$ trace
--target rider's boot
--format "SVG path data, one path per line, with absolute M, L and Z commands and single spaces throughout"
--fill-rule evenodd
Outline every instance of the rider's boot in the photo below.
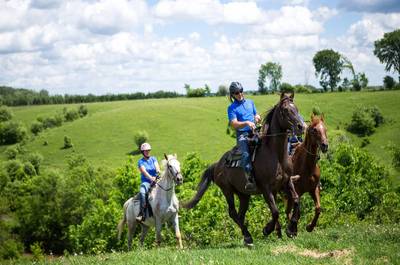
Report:
M 246 182 L 245 186 L 245 190 L 249 192 L 253 192 L 256 191 L 257 188 L 256 185 L 254 178 L 250 170 L 249 172 L 245 171 Z
M 139 222 L 144 222 L 145 220 L 145 197 L 144 199 L 141 193 L 140 196 L 140 211 L 137 217 L 136 216 L 136 221 Z

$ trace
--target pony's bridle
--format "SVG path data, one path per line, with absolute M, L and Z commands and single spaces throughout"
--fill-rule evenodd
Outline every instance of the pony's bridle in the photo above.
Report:
M 174 182 L 176 183 L 178 178 L 180 174 L 180 172 L 176 170 L 177 169 L 168 163 L 173 159 L 168 159 L 167 155 L 165 153 L 164 156 L 167 162 L 167 169 L 168 171 L 173 177 Z M 162 187 L 158 182 L 160 181 L 156 182 L 156 183 L 162 190 L 166 191 L 170 191 L 173 187 L 173 184 L 171 187 L 167 188 Z M 176 161 L 176 158 L 172 158 L 175 159 Z
M 287 119 L 287 121 L 291 127 L 291 131 L 289 132 L 294 133 L 295 131 L 295 125 L 296 125 L 294 121 L 292 121 L 292 119 L 291 115 L 287 114 L 283 112 L 283 108 L 280 107 L 279 109 L 279 113 L 281 117 L 282 121 L 285 117 L 286 115 Z M 282 105 L 284 101 L 289 100 L 289 104 L 293 103 L 292 99 L 288 97 L 284 97 L 280 102 L 279 104 L 280 106 Z M 297 114 L 298 116 L 298 113 Z

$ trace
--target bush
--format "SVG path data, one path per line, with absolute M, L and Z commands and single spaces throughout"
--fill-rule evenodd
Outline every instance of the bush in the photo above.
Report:
M 8 121 L 0 124 L 0 144 L 14 144 L 23 141 L 26 136 L 26 129 L 21 123 L 10 121 Z
M 5 151 L 5 155 L 8 160 L 16 159 L 17 156 L 19 152 L 17 148 L 14 146 L 9 146 L 11 147 L 7 147 Z
M 63 148 L 65 149 L 72 148 L 73 146 L 71 138 L 67 136 L 64 136 L 64 144 Z
M 393 88 L 394 88 L 394 87 L 396 83 L 394 79 L 392 78 L 394 77 L 389 76 L 385 76 L 383 80 L 383 85 L 385 89 L 389 89 L 389 90 Z
M 67 110 L 64 115 L 65 121 L 73 121 L 79 118 L 80 116 L 77 110 L 71 109 L 72 110 Z
M 380 126 L 384 122 L 384 118 L 381 113 L 377 106 L 370 107 L 360 107 L 356 109 L 353 113 L 351 122 L 347 128 L 347 130 L 356 134 L 360 136 L 365 136 L 370 135 L 374 132 L 375 128 Z
M 80 105 L 78 109 L 79 116 L 82 117 L 86 116 L 88 114 L 88 110 L 86 106 L 84 105 Z
M 134 135 L 134 139 L 136 146 L 137 144 L 138 149 L 140 149 L 140 147 L 143 143 L 148 142 L 149 137 L 147 132 L 145 131 L 139 131 Z
M 283 92 L 294 92 L 294 87 L 288 83 L 282 83 L 280 87 L 280 91 Z
M 56 114 L 55 116 L 51 117 L 44 118 L 42 122 L 43 122 L 43 126 L 45 129 L 49 128 L 60 127 L 62 125 L 63 121 L 63 116 L 60 114 Z M 38 118 L 39 123 L 41 120 L 41 118 Z
M 23 167 L 24 173 L 28 176 L 32 176 L 37 175 L 37 173 L 34 167 L 31 163 L 27 161 L 27 162 L 24 163 Z
M 19 160 L 10 160 L 6 162 L 4 167 L 11 181 L 20 180 L 26 179 L 25 178 L 26 176 L 24 171 L 24 167 L 23 163 Z
M 311 93 L 313 92 L 311 88 L 308 86 L 299 85 L 295 85 L 294 88 L 294 92 L 297 93 Z
M 23 251 L 23 245 L 19 242 L 13 239 L 6 239 L 5 241 L 1 240 L 0 249 L 0 259 L 18 259 L 21 255 Z
M 11 111 L 8 107 L 4 106 L 0 106 L 0 122 L 3 122 L 8 121 L 12 119 L 13 115 Z
M 40 174 L 40 167 L 43 160 L 43 156 L 41 154 L 37 153 L 31 153 L 26 156 L 26 160 L 31 164 L 32 164 L 34 168 L 36 173 L 39 174 Z
M 44 127 L 42 122 L 38 121 L 34 121 L 31 125 L 31 129 L 30 129 L 33 134 L 36 135 L 37 135 L 44 130 Z
M 366 136 L 370 135 L 374 132 L 375 128 L 375 122 L 374 120 L 368 112 L 363 108 L 357 108 L 353 113 L 351 122 L 347 128 L 347 130 L 360 136 Z

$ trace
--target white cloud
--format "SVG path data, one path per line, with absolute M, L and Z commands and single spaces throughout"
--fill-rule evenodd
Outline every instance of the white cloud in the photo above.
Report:
M 182 20 L 200 20 L 210 24 L 226 23 L 241 24 L 250 24 L 257 23 L 262 17 L 262 11 L 255 2 L 232 2 L 224 4 L 216 0 L 195 0 L 191 1 L 181 0 L 177 0 L 173 1 L 169 0 L 161 0 L 154 8 L 154 14 L 158 17 L 163 19 Z

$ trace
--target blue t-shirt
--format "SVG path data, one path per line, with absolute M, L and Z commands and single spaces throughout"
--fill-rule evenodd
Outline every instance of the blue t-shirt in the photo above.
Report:
M 228 111 L 228 118 L 230 123 L 233 119 L 236 119 L 241 122 L 246 121 L 250 121 L 254 123 L 255 122 L 254 117 L 257 113 L 255 106 L 252 100 L 248 99 L 243 99 L 245 100 L 239 101 L 235 100 L 228 108 L 227 113 Z M 240 129 L 237 130 L 239 131 L 251 131 L 251 127 L 247 126 Z
M 157 161 L 158 160 L 154 157 L 152 156 L 147 159 L 147 161 L 144 157 L 139 160 L 138 163 L 138 168 L 140 168 L 141 166 L 145 166 L 144 167 L 149 174 L 154 177 L 157 175 L 155 164 Z M 150 181 L 142 172 L 141 174 L 141 183 L 146 182 L 150 183 Z

